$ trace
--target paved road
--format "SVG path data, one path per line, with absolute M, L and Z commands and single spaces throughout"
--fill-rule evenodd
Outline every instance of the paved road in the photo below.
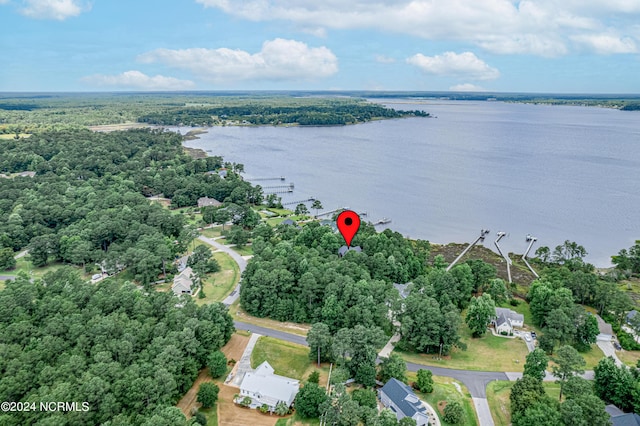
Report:
M 245 269 L 247 265 L 247 261 L 240 255 L 229 247 L 226 246 L 215 241 L 215 240 L 202 235 L 199 235 L 198 239 L 228 254 L 238 265 L 241 276 Z M 235 302 L 239 298 L 241 285 L 239 280 L 237 285 L 228 297 L 223 300 L 222 303 L 229 306 Z
M 605 357 L 607 357 L 611 356 L 614 360 L 617 366 L 622 366 L 623 364 L 617 356 L 615 349 L 612 342 L 610 341 L 603 341 L 599 340 L 595 343 L 602 351 L 604 353 Z
M 21 258 L 27 255 L 28 254 L 28 250 L 23 250 L 23 251 L 15 255 L 14 257 L 16 260 Z
M 306 346 L 308 345 L 304 336 L 294 334 L 267 328 L 247 323 L 236 321 L 234 321 L 234 325 L 237 330 L 245 330 L 265 336 L 270 336 L 282 340 Z
M 15 279 L 15 276 L 12 276 L 0 275 L 0 281 L 4 281 L 13 280 Z
M 472 401 L 473 401 L 480 426 L 494 426 L 495 424 L 492 417 L 487 399 L 485 398 L 472 397 Z

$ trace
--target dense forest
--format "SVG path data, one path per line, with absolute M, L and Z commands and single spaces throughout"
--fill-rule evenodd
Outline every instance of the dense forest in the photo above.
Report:
M 35 134 L 27 139 L 3 141 L 0 145 L 0 172 L 11 173 L 29 170 L 37 174 L 33 177 L 18 177 L 1 179 L 0 194 L 0 249 L 18 250 L 29 248 L 32 262 L 39 267 L 55 260 L 83 266 L 101 262 L 110 273 L 128 266 L 136 279 L 143 283 L 152 282 L 186 246 L 195 236 L 185 225 L 183 217 L 146 200 L 145 196 L 163 193 L 177 206 L 195 205 L 198 197 L 207 196 L 230 202 L 239 224 L 246 217 L 253 217 L 247 202 L 262 202 L 261 188 L 254 188 L 230 170 L 226 179 L 206 172 L 223 166 L 220 156 L 196 160 L 182 153 L 181 136 L 168 132 L 142 129 L 124 132 L 96 133 L 85 130 L 54 131 Z
M 386 230 L 379 235 L 371 225 L 362 224 L 352 244 L 362 246 L 363 253 L 349 252 L 342 258 L 338 258 L 338 250 L 343 244 L 339 236 L 330 227 L 312 223 L 300 228 L 281 224 L 274 233 L 257 227 L 253 244 L 254 256 L 244 273 L 241 300 L 242 307 L 253 315 L 272 318 L 283 321 L 310 322 L 322 322 L 328 325 L 332 332 L 344 327 L 352 327 L 356 325 L 376 326 L 389 330 L 388 303 L 396 292 L 392 287 L 393 282 L 405 282 L 423 273 L 426 266 L 429 244 L 424 241 L 411 242 L 398 233 Z
M 342 101 L 324 101 L 321 105 L 279 106 L 259 105 L 225 106 L 210 108 L 196 107 L 168 109 L 164 111 L 140 116 L 137 121 L 159 125 L 209 126 L 217 124 L 235 122 L 244 124 L 265 125 L 293 124 L 304 125 L 339 125 L 354 124 L 382 118 L 397 118 L 410 116 L 427 117 L 428 113 L 421 111 L 399 111 L 379 105 L 361 102 L 348 102 Z
M 204 367 L 208 356 L 226 343 L 234 330 L 232 320 L 223 304 L 214 304 L 197 307 L 192 300 L 185 300 L 177 307 L 174 294 L 151 291 L 147 293 L 130 284 L 107 281 L 97 286 L 85 283 L 74 269 L 67 268 L 45 275 L 44 279 L 31 282 L 25 275 L 9 283 L 0 295 L 0 401 L 40 402 L 55 401 L 88 402 L 90 410 L 46 413 L 36 410 L 0 414 L 0 424 L 7 426 L 30 425 L 121 425 L 170 426 L 186 424 L 183 414 L 173 405 L 192 385 L 200 369 Z

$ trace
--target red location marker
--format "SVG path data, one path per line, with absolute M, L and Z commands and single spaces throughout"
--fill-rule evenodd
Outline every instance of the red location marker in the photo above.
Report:
M 337 222 L 337 226 L 346 243 L 349 248 L 353 238 L 359 229 L 360 223 L 360 218 L 358 214 L 350 210 L 346 210 L 338 215 L 336 222 Z

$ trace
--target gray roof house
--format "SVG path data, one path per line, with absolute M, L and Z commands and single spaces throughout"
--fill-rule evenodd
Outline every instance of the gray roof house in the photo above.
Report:
M 274 411 L 277 404 L 282 401 L 289 407 L 294 400 L 299 390 L 299 381 L 294 379 L 274 374 L 274 368 L 266 361 L 261 364 L 253 371 L 245 374 L 240 387 L 240 396 L 238 397 L 239 401 L 248 396 L 252 399 L 251 408 L 257 408 L 265 404 L 269 407 L 270 411 Z
M 393 377 L 378 391 L 380 400 L 384 406 L 390 409 L 395 413 L 398 421 L 405 417 L 410 417 L 416 421 L 417 426 L 424 426 L 429 424 L 429 419 L 426 408 L 421 401 L 415 394 L 410 387 Z
M 629 325 L 631 322 L 635 317 L 638 313 L 638 311 L 636 310 L 632 310 L 628 312 L 626 316 L 626 321 Z
M 213 198 L 206 197 L 202 197 L 197 200 L 198 207 L 208 207 L 210 206 L 214 207 L 218 207 L 222 205 L 223 204 L 219 201 Z
M 614 333 L 611 324 L 606 323 L 599 315 L 595 315 L 598 324 L 599 332 L 597 339 L 599 341 L 612 341 Z
M 610 415 L 610 419 L 612 426 L 640 426 L 640 416 L 635 413 L 625 413 L 616 406 L 612 404 L 605 406 L 605 411 Z
M 187 294 L 192 295 L 192 287 L 193 283 L 191 277 L 193 272 L 191 267 L 187 267 L 174 277 L 174 281 L 172 286 L 172 290 L 175 295 Z
M 398 291 L 400 296 L 402 299 L 406 299 L 408 296 L 410 292 L 410 288 L 409 287 L 411 283 L 411 282 L 403 284 L 395 283 L 393 284 L 394 288 Z
M 512 333 L 514 327 L 523 327 L 524 323 L 524 315 L 507 308 L 503 308 L 495 307 L 495 317 L 492 321 L 497 333 L 503 332 Z

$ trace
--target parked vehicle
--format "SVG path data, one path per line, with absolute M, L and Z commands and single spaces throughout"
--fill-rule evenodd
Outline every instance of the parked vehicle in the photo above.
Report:
M 535 339 L 537 338 L 537 336 L 536 332 L 531 331 L 533 332 L 530 333 L 532 338 Z

